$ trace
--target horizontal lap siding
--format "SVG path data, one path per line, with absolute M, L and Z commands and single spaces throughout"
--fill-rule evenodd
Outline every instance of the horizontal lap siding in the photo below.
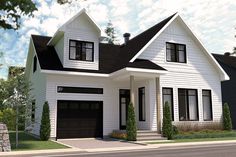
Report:
M 166 30 L 137 58 L 148 59 L 168 70 L 168 74 L 160 76 L 160 87 L 169 87 L 173 88 L 174 100 L 174 111 L 175 115 L 174 120 L 179 122 L 178 103 L 178 88 L 189 88 L 198 89 L 199 120 L 203 122 L 202 100 L 201 96 L 202 92 L 202 89 L 212 89 L 212 94 L 213 116 L 214 121 L 218 121 L 221 119 L 222 111 L 221 87 L 220 82 L 220 77 L 217 72 L 216 68 L 204 53 L 203 51 L 192 38 L 187 31 L 184 30 L 181 23 L 176 19 L 172 24 L 168 26 Z M 178 63 L 174 63 L 166 62 L 166 42 L 171 42 L 175 43 L 186 44 L 187 62 L 186 64 Z M 156 126 L 156 122 L 154 118 L 151 125 Z M 156 114 L 156 110 L 153 110 L 153 119 Z M 161 103 L 162 101 L 162 90 L 161 92 Z M 152 105 L 155 105 L 154 100 Z
M 64 61 L 64 67 L 70 68 L 89 69 L 94 70 L 98 70 L 98 61 L 99 51 L 98 53 L 99 47 L 99 34 L 93 25 L 86 19 L 85 15 L 81 15 L 76 19 L 66 26 L 66 28 L 64 36 Z M 69 41 L 70 39 L 75 40 L 86 41 L 93 42 L 94 44 L 94 62 L 82 61 L 69 60 Z
M 46 99 L 46 77 L 44 74 L 40 73 L 40 68 L 38 60 L 37 61 L 37 69 L 33 74 L 33 61 L 32 63 L 30 69 L 30 74 L 29 79 L 32 85 L 31 95 L 36 102 L 35 107 L 35 124 L 34 122 L 32 133 L 38 135 L 39 135 L 40 125 L 41 121 L 42 111 L 43 105 Z M 32 53 L 34 53 L 33 57 L 35 54 L 35 52 Z M 33 58 L 31 59 L 33 60 Z
M 110 133 L 115 129 L 119 129 L 119 88 L 129 88 L 128 84 L 119 85 L 119 83 L 115 83 L 110 80 L 111 79 L 104 78 L 71 76 L 48 75 L 47 80 L 47 101 L 49 102 L 51 111 L 50 115 L 52 127 L 51 137 L 56 137 L 56 130 L 57 108 L 57 100 L 78 100 L 103 101 L 103 133 L 104 135 L 108 135 Z M 63 86 L 84 87 L 88 87 L 103 88 L 103 94 L 77 94 L 61 93 L 57 93 L 57 86 Z

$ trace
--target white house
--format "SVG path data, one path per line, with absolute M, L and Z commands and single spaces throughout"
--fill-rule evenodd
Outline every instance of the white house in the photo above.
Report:
M 202 124 L 221 121 L 222 112 L 221 81 L 228 80 L 228 76 L 189 28 L 180 16 L 176 13 L 131 39 L 129 33 L 124 33 L 125 43 L 121 45 L 106 44 L 100 42 L 101 34 L 101 29 L 87 13 L 85 8 L 76 15 L 58 29 L 53 37 L 34 35 L 31 36 L 27 61 L 26 66 L 26 77 L 32 82 L 33 86 L 32 94 L 35 98 L 36 111 L 32 111 L 32 115 L 36 122 L 33 129 L 34 134 L 39 135 L 39 130 L 43 103 L 48 100 L 50 108 L 51 132 L 51 138 L 70 138 L 93 137 L 100 137 L 108 135 L 114 130 L 125 129 L 126 125 L 126 116 L 127 106 L 130 101 L 133 102 L 135 108 L 137 125 L 139 130 L 147 130 L 160 131 L 161 127 L 163 103 L 167 101 L 171 104 L 173 124 L 187 123 L 185 122 Z

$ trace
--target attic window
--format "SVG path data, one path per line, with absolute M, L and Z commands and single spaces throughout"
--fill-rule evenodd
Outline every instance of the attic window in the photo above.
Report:
M 81 41 L 74 40 L 70 40 L 69 43 L 69 59 L 72 60 L 89 61 L 94 61 L 94 44 L 93 42 Z
M 170 43 L 166 43 L 166 60 L 169 62 L 173 62 L 186 63 L 186 45 L 182 44 Z

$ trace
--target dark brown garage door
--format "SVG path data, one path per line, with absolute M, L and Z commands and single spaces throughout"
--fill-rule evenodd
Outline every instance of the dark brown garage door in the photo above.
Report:
M 58 101 L 57 112 L 57 138 L 81 138 L 98 137 L 102 137 L 103 133 L 103 106 L 102 102 L 98 101 L 60 101 L 62 100 Z

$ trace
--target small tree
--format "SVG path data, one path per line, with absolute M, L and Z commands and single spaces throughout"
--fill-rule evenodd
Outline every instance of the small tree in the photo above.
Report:
M 50 112 L 48 102 L 45 102 L 43 108 L 42 116 L 41 120 L 40 131 L 40 139 L 44 141 L 47 141 L 49 139 L 50 135 L 51 128 L 50 123 Z
M 228 131 L 232 130 L 232 123 L 230 114 L 230 110 L 228 104 L 229 103 L 224 103 L 223 110 L 223 122 L 224 130 L 230 130 Z
M 105 34 L 106 33 L 108 37 L 110 37 L 109 41 L 108 42 L 112 44 L 114 44 L 114 43 L 116 40 L 116 32 L 114 27 L 111 21 L 110 20 L 107 24 L 107 26 L 105 30 Z
M 137 135 L 137 129 L 135 117 L 134 107 L 132 103 L 131 102 L 128 106 L 128 110 L 127 123 L 126 129 L 127 135 L 127 140 L 132 141 L 136 141 Z
M 173 130 L 171 116 L 169 103 L 166 101 L 164 106 L 163 113 L 163 123 L 162 132 L 163 136 L 168 138 L 169 140 L 173 138 Z

